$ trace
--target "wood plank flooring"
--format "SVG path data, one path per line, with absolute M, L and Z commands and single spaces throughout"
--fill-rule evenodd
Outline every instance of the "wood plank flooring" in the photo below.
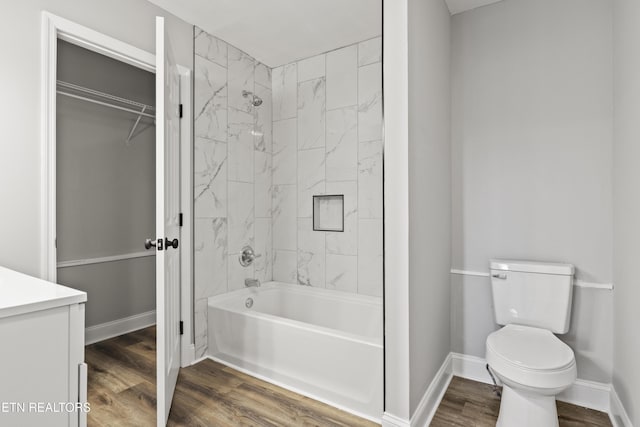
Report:
M 168 422 L 169 426 L 209 427 L 266 426 L 374 426 L 375 424 L 324 404 L 241 373 L 210 360 L 205 360 L 195 365 L 181 369 Z M 155 328 L 152 327 L 88 346 L 85 352 L 85 360 L 89 366 L 88 396 L 91 407 L 88 417 L 88 426 L 155 426 Z
M 453 426 L 476 427 L 494 427 L 499 413 L 500 400 L 494 393 L 490 385 L 456 377 L 453 378 L 431 423 L 431 427 L 448 427 Z M 559 421 L 560 427 L 611 427 L 609 416 L 605 413 L 562 402 L 557 402 Z
M 168 426 L 208 427 L 265 426 L 374 426 L 375 424 L 329 406 L 241 373 L 210 360 L 206 360 L 180 371 Z M 91 407 L 88 417 L 88 426 L 155 426 L 155 328 L 151 327 L 86 347 L 85 358 L 89 366 L 88 396 Z M 499 411 L 500 401 L 489 385 L 454 377 L 431 423 L 432 427 L 494 427 Z M 560 427 L 611 427 L 607 414 L 558 401 Z

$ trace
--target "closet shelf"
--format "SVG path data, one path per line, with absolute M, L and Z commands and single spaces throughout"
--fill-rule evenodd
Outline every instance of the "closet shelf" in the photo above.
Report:
M 57 93 L 61 95 L 90 102 L 96 104 L 132 113 L 138 116 L 126 140 L 127 144 L 130 141 L 142 117 L 146 117 L 155 119 L 155 110 L 153 106 L 141 103 L 131 100 L 106 93 L 67 82 L 57 80 Z

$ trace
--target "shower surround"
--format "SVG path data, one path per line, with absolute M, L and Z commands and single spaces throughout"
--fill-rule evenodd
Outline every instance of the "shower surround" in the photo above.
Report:
M 381 38 L 376 38 L 272 69 L 273 71 L 273 244 L 274 258 L 273 277 L 276 281 L 301 284 L 377 296 L 382 296 L 382 124 Z M 344 194 L 344 232 L 313 232 L 312 195 Z
M 194 243 L 196 357 L 202 357 L 207 351 L 207 298 L 244 287 L 244 278 L 256 278 L 263 282 L 274 280 L 376 296 L 382 296 L 382 119 L 381 38 L 376 38 L 272 69 L 249 55 L 196 27 L 194 37 L 195 102 L 194 197 L 195 223 Z M 345 194 L 344 233 L 312 231 L 312 195 Z M 249 268 L 242 268 L 237 259 L 245 245 L 251 245 L 260 256 Z M 251 105 L 250 98 L 242 96 L 243 89 L 254 93 L 264 101 L 258 108 Z

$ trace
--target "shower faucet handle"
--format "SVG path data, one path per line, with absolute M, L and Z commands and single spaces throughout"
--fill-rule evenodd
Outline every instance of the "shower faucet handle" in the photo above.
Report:
M 261 256 L 260 254 L 256 254 L 251 246 L 245 246 L 242 250 L 242 252 L 239 257 L 239 262 L 243 267 L 247 267 L 251 265 L 255 259 Z

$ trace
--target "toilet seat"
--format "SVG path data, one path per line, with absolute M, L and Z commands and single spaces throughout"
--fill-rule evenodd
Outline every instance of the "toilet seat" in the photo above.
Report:
M 545 329 L 511 324 L 489 335 L 486 342 L 487 362 L 494 372 L 505 382 L 518 384 L 530 389 L 564 389 L 575 381 L 577 374 L 574 354 L 570 347 L 557 338 L 554 334 Z

